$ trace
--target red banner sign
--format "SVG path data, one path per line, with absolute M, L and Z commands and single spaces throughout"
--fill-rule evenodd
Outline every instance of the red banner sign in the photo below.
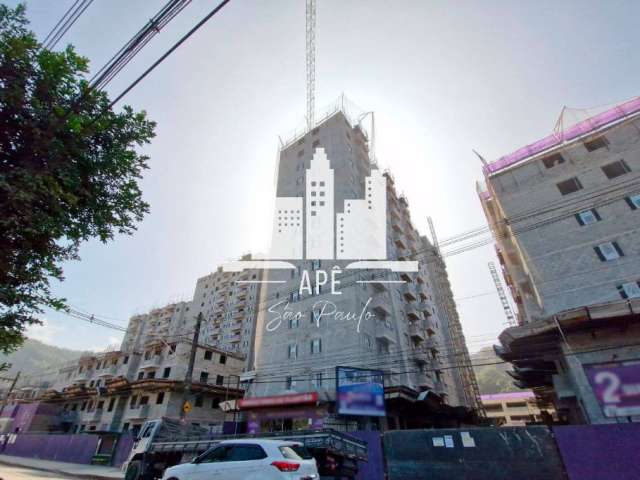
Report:
M 318 392 L 306 392 L 308 393 L 292 394 L 278 396 L 260 397 L 247 398 L 239 400 L 238 405 L 240 409 L 258 408 L 282 406 L 293 405 L 298 405 L 315 404 L 318 400 Z

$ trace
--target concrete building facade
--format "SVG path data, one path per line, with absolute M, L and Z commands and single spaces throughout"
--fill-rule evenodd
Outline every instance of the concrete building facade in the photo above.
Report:
M 538 400 L 532 391 L 519 391 L 513 392 L 481 395 L 481 399 L 487 418 L 493 420 L 497 426 L 524 426 L 528 424 L 542 423 L 552 421 L 554 412 L 552 407 L 548 405 L 541 407 Z
M 55 429 L 72 432 L 95 431 L 137 431 L 145 421 L 165 416 L 179 418 L 186 398 L 193 408 L 185 417 L 188 422 L 218 430 L 222 429 L 224 414 L 219 408 L 220 402 L 242 396 L 237 388 L 238 378 L 245 364 L 245 355 L 225 351 L 202 343 L 198 345 L 194 364 L 192 393 L 185 398 L 184 389 L 196 320 L 190 302 L 179 302 L 131 318 L 120 349 L 99 354 L 88 354 L 60 369 L 49 379 L 47 389 L 42 389 L 28 400 L 58 406 L 58 416 L 51 425 Z M 15 404 L 27 400 L 16 394 L 12 400 Z
M 637 421 L 640 417 L 640 404 L 635 415 L 607 415 L 597 388 L 588 380 L 589 369 L 614 362 L 627 362 L 640 357 L 640 342 L 637 331 L 638 313 L 637 300 L 640 296 L 640 246 L 637 240 L 640 230 L 639 200 L 640 190 L 640 99 L 634 99 L 579 122 L 483 167 L 486 185 L 478 188 L 480 199 L 496 242 L 496 249 L 505 279 L 518 308 L 518 327 L 507 329 L 501 336 L 500 356 L 513 362 L 517 386 L 534 388 L 536 394 L 553 400 L 560 415 L 572 423 L 602 423 Z
M 420 270 L 414 273 L 346 269 L 351 262 L 340 256 L 340 225 L 335 226 L 337 253 L 309 249 L 309 231 L 305 232 L 307 249 L 305 260 L 291 262 L 295 269 L 266 271 L 263 278 L 271 283 L 262 286 L 257 317 L 253 368 L 244 377 L 248 398 L 300 398 L 306 401 L 309 394 L 317 395 L 319 404 L 301 406 L 300 416 L 310 424 L 344 428 L 347 420 L 336 415 L 332 405 L 335 399 L 335 367 L 341 365 L 385 370 L 386 387 L 396 398 L 414 402 L 422 392 L 435 395 L 442 404 L 476 407 L 479 400 L 468 385 L 463 386 L 459 377 L 449 365 L 459 363 L 452 354 L 450 336 L 461 336 L 458 343 L 464 345 L 461 331 L 451 329 L 438 304 L 439 295 L 451 296 L 450 290 L 436 295 L 430 265 L 433 249 L 427 239 L 419 234 L 412 224 L 406 199 L 396 193 L 393 179 L 390 174 L 383 174 L 369 159 L 367 134 L 338 109 L 319 123 L 317 127 L 282 147 L 278 164 L 277 197 L 306 197 L 306 216 L 314 209 L 313 198 L 333 198 L 332 218 L 345 219 L 356 200 L 368 211 L 369 200 L 380 200 L 368 196 L 370 181 L 374 178 L 386 191 L 386 218 L 382 217 L 381 241 L 388 260 L 418 260 Z M 261 428 L 268 428 L 278 416 L 295 419 L 295 408 L 290 406 L 287 412 L 265 411 L 262 423 L 259 414 L 255 421 Z M 323 174 L 314 173 L 305 179 L 305 171 L 316 169 L 319 151 Z M 323 197 L 319 195 L 320 181 L 328 188 L 333 178 L 333 192 L 326 190 Z M 391 412 L 388 421 L 393 425 L 397 420 Z M 323 230 L 320 234 L 333 235 L 333 229 Z

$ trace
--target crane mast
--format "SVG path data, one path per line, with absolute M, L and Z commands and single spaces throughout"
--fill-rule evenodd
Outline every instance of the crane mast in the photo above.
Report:
M 307 126 L 309 130 L 313 129 L 315 125 L 315 121 L 314 117 L 315 111 L 315 41 L 316 15 L 316 0 L 306 0 L 306 69 L 307 91 Z

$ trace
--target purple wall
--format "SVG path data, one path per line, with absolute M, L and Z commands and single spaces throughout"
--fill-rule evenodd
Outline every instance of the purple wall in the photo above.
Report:
M 347 434 L 353 436 L 368 443 L 368 462 L 359 462 L 359 472 L 356 478 L 358 480 L 384 480 L 384 469 L 381 432 L 377 431 L 351 431 Z
M 552 427 L 560 453 L 570 480 L 637 480 L 640 476 L 640 423 L 627 424 L 565 426 Z
M 133 446 L 134 439 L 130 433 L 125 433 L 127 434 L 123 434 L 119 437 L 113 457 L 112 464 L 114 466 L 119 467 L 126 461 Z
M 98 435 L 68 434 L 16 434 L 14 443 L 7 443 L 2 453 L 8 455 L 27 457 L 66 462 L 85 464 L 90 464 L 93 456 L 96 450 L 99 439 Z

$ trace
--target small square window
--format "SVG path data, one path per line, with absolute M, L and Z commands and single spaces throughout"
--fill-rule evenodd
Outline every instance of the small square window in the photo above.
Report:
M 588 225 L 595 223 L 601 220 L 601 219 L 598 213 L 595 209 L 591 209 L 579 213 L 575 215 L 578 222 L 581 226 Z
M 561 154 L 557 153 L 546 157 L 542 159 L 542 162 L 547 169 L 551 168 L 557 165 L 561 164 L 565 162 L 565 160 Z
M 640 282 L 629 282 L 618 286 L 617 288 L 620 294 L 623 299 L 632 298 L 640 298 Z
M 316 206 L 316 201 L 311 201 L 311 206 Z
M 324 191 L 320 191 L 319 194 L 322 198 L 323 197 L 325 196 L 325 192 Z
M 631 170 L 624 160 L 620 160 L 609 164 L 602 167 L 601 166 L 602 170 L 607 177 L 607 178 L 612 179 L 623 175 L 630 172 Z
M 320 206 L 324 206 L 325 204 L 325 202 L 324 201 L 320 201 L 319 204 Z
M 320 181 L 319 184 L 320 187 L 324 187 L 325 186 L 325 182 L 324 181 Z
M 311 216 L 316 216 L 316 211 L 314 210 L 311 211 Z
M 601 148 L 606 148 L 609 144 L 608 140 L 604 137 L 603 136 L 592 139 L 591 141 L 584 142 L 584 145 L 586 149 L 590 152 L 592 152 Z
M 316 191 L 311 191 L 311 196 L 315 197 L 316 195 Z
M 640 208 L 640 194 L 636 195 L 634 195 L 630 196 L 625 199 L 632 210 L 636 210 Z
M 317 184 L 315 181 L 312 181 L 311 184 L 311 186 L 315 187 Z
M 617 242 L 606 242 L 594 247 L 594 249 L 601 261 L 609 261 L 617 259 L 625 255 L 622 251 Z
M 574 177 L 557 184 L 559 190 L 562 195 L 567 195 L 575 192 L 582 189 L 583 187 L 577 177 Z

